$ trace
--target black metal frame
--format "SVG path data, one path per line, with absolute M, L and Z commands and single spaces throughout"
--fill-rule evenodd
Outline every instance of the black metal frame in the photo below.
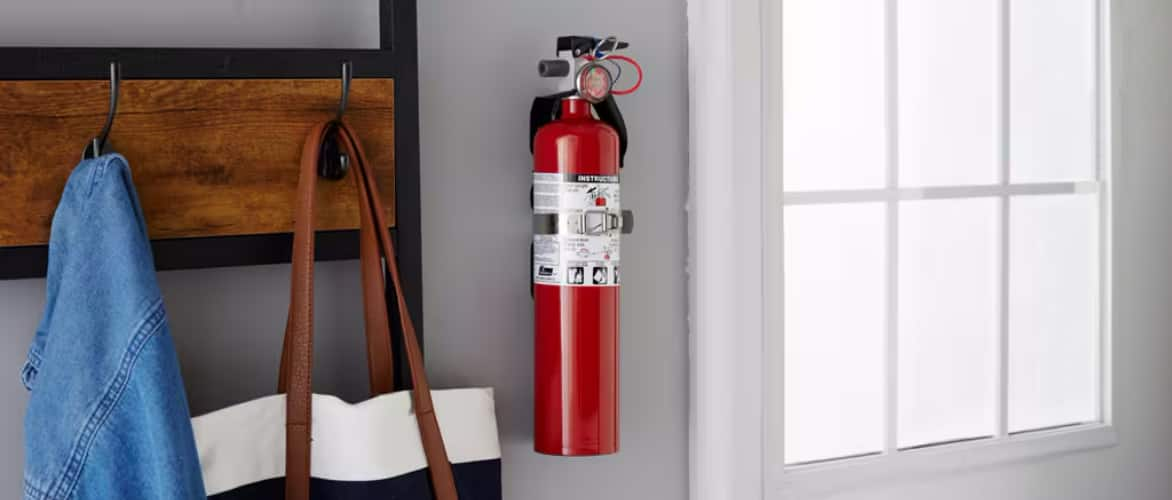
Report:
M 395 78 L 395 123 L 396 227 L 394 231 L 405 291 L 413 318 L 422 319 L 421 295 L 422 285 L 421 255 L 416 0 L 379 0 L 380 24 L 380 47 L 376 49 L 235 49 L 209 48 L 50 48 L 0 47 L 0 80 L 108 80 L 110 61 L 120 62 L 123 79 L 338 78 L 338 69 L 345 60 L 353 63 L 354 78 Z M 157 269 L 163 270 L 289 262 L 291 247 L 291 234 L 258 235 L 158 240 L 152 242 Z M 38 277 L 46 275 L 47 246 L 0 248 L 0 279 Z M 356 259 L 358 251 L 356 231 L 333 231 L 318 233 L 317 260 Z M 79 137 L 79 149 L 87 138 Z

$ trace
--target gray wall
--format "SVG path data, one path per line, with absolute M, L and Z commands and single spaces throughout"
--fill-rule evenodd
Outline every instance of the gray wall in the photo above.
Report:
M 425 330 L 429 370 L 437 387 L 484 385 L 495 387 L 504 451 L 505 499 L 686 498 L 686 329 L 684 321 L 684 215 L 687 121 L 684 1 L 676 0 L 617 1 L 519 0 L 497 1 L 419 0 Z M 555 35 L 569 33 L 618 33 L 634 44 L 632 52 L 649 71 L 642 91 L 622 101 L 633 139 L 624 180 L 626 206 L 639 214 L 638 232 L 625 239 L 622 363 L 622 452 L 617 456 L 583 459 L 550 458 L 531 452 L 531 303 L 528 290 L 529 170 L 527 126 L 529 101 L 541 82 L 535 77 L 535 60 L 550 55 Z M 0 0 L 0 45 L 118 45 L 367 47 L 377 44 L 375 2 L 315 2 L 308 0 L 211 0 L 184 2 L 55 0 L 35 3 Z M 259 267 L 159 273 L 194 413 L 201 413 L 273 392 L 287 298 L 288 266 Z M 365 391 L 357 265 L 347 262 L 319 264 L 316 389 L 358 401 Z M 0 450 L 0 498 L 18 494 L 21 474 L 21 424 L 26 396 L 16 377 L 43 305 L 43 280 L 0 282 L 0 376 Z
M 505 446 L 506 499 L 684 498 L 686 485 L 685 340 L 683 281 L 683 204 L 686 128 L 682 0 L 596 1 L 513 0 L 493 2 L 420 0 L 426 329 L 431 372 L 439 385 L 495 385 Z M 616 457 L 572 460 L 543 457 L 529 452 L 530 310 L 525 274 L 527 168 L 525 116 L 532 87 L 532 60 L 548 53 L 550 37 L 559 32 L 617 32 L 632 40 L 650 75 L 644 91 L 624 101 L 635 141 L 624 183 L 628 205 L 640 212 L 640 231 L 627 239 L 623 351 L 624 452 Z M 1165 220 L 1172 211 L 1172 106 L 1166 86 L 1172 75 L 1172 4 L 1164 0 L 1116 0 L 1116 72 L 1122 100 L 1120 162 L 1115 177 L 1115 410 L 1121 444 L 1111 449 L 874 487 L 837 495 L 836 500 L 1006 499 L 1011 500 L 1172 499 L 1172 391 L 1172 334 L 1172 229 Z M 169 2 L 120 0 L 93 7 L 85 0 L 30 2 L 0 1 L 0 44 L 95 44 L 112 41 L 145 44 L 201 42 L 321 46 L 372 45 L 369 7 L 356 6 L 328 11 L 308 0 Z M 286 301 L 287 271 L 283 265 L 266 267 L 161 273 L 195 412 L 201 412 L 269 393 L 275 380 L 277 347 Z M 21 420 L 25 395 L 15 378 L 43 302 L 42 281 L 0 282 L 0 376 L 0 449 L 0 489 L 16 496 L 20 475 Z M 319 265 L 319 389 L 359 400 L 363 391 L 356 270 L 351 262 Z M 291 13 L 275 17 L 281 3 Z

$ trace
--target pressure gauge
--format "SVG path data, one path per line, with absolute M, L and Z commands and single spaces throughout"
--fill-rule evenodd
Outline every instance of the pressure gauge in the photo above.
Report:
M 579 96 L 591 103 L 599 103 L 606 99 L 611 93 L 613 81 L 610 71 L 605 67 L 595 62 L 588 62 L 582 66 L 579 70 L 576 82 L 576 88 Z

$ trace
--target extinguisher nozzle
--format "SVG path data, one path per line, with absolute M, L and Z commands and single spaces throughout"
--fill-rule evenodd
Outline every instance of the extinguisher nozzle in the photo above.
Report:
M 544 77 L 564 77 L 570 74 L 570 63 L 565 60 L 555 59 L 539 61 L 538 68 L 539 76 Z

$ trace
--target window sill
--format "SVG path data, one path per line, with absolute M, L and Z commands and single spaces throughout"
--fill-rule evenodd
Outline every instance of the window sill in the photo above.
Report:
M 1113 447 L 1118 443 L 1115 428 L 1108 424 L 1094 423 L 1056 429 L 1023 433 L 1001 438 L 993 438 L 900 451 L 894 454 L 880 454 L 816 464 L 796 466 L 774 466 L 769 498 L 802 498 L 806 495 L 815 496 L 868 486 L 880 481 L 885 482 L 913 479 L 937 474 L 1012 463 L 1079 452 Z

